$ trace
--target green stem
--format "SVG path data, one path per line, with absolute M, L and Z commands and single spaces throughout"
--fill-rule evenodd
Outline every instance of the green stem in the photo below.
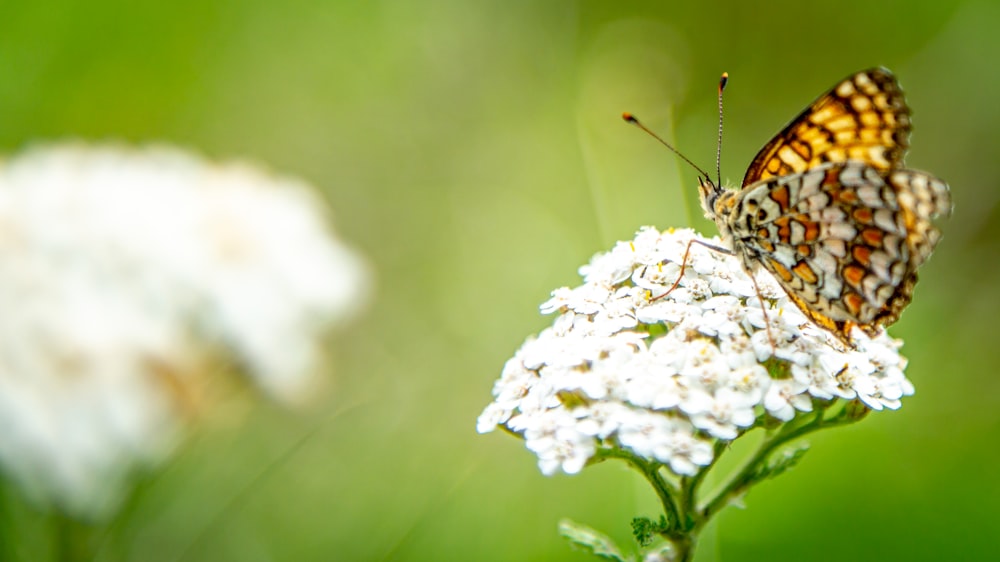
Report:
M 779 447 L 817 430 L 853 423 L 865 416 L 853 411 L 850 402 L 829 417 L 825 417 L 829 408 L 823 404 L 816 404 L 814 413 L 783 424 L 777 432 L 765 438 L 753 455 L 723 487 L 721 491 L 702 508 L 698 508 L 698 492 L 707 475 L 731 442 L 718 440 L 714 444 L 713 460 L 692 476 L 680 478 L 678 486 L 673 485 L 661 472 L 662 464 L 639 457 L 627 449 L 614 446 L 598 450 L 589 464 L 601 462 L 610 458 L 620 458 L 641 473 L 653 487 L 662 504 L 669 526 L 660 534 L 672 545 L 676 562 L 691 562 L 698 534 L 717 513 L 731 502 L 733 498 L 746 492 L 747 488 L 759 479 L 762 466 Z
M 717 440 L 713 447 L 713 454 L 712 461 L 706 466 L 697 472 L 694 476 L 689 479 L 689 492 L 684 495 L 686 501 L 683 506 L 684 510 L 689 513 L 695 513 L 695 506 L 698 490 L 707 475 L 715 465 L 718 460 L 724 451 L 732 443 L 727 441 Z
M 685 517 L 685 521 L 690 521 L 690 529 L 680 528 L 676 532 L 667 537 L 675 549 L 676 561 L 689 561 L 693 557 L 697 534 L 707 522 L 707 518 L 701 517 L 696 508 L 698 489 L 721 455 L 730 443 L 721 440 L 714 443 L 712 460 L 708 465 L 701 468 L 694 476 L 682 478 L 680 482 L 680 492 L 681 496 L 680 513 Z
M 679 525 L 682 520 L 678 507 L 678 503 L 676 499 L 678 492 L 669 482 L 665 480 L 659 470 L 662 465 L 658 463 L 646 460 L 633 454 L 625 449 L 615 447 L 613 448 L 599 450 L 592 460 L 596 463 L 608 458 L 619 458 L 624 460 L 643 474 L 653 487 L 659 498 L 669 521 Z
M 776 434 L 764 441 L 753 456 L 729 482 L 716 497 L 709 501 L 705 508 L 701 510 L 698 519 L 699 524 L 706 522 L 720 510 L 726 506 L 733 498 L 745 492 L 746 488 L 753 483 L 753 476 L 758 473 L 760 465 L 765 462 L 777 448 L 787 443 L 817 430 L 853 423 L 858 419 L 846 415 L 846 407 L 830 418 L 823 419 L 824 410 L 818 410 L 817 415 L 808 422 L 800 425 L 792 425 L 786 426 Z
M 679 490 L 668 482 L 660 471 L 662 465 L 656 462 L 648 461 L 631 453 L 626 449 L 613 448 L 599 450 L 592 461 L 599 462 L 609 458 L 619 458 L 624 460 L 641 473 L 654 488 L 662 505 L 671 529 L 663 535 L 674 548 L 675 562 L 690 562 L 693 556 L 698 526 L 693 524 L 695 514 L 693 508 L 695 504 L 694 491 L 707 468 L 694 477 L 682 478 Z
M 669 538 L 671 545 L 673 546 L 675 555 L 674 562 L 690 562 L 693 558 L 696 535 L 693 530 Z

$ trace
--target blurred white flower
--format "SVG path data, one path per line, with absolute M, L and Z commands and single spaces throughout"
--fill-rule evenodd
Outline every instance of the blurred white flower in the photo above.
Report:
M 316 384 L 323 357 L 323 336 L 355 313 L 366 292 L 366 270 L 360 258 L 334 236 L 320 201 L 307 184 L 240 164 L 214 164 L 177 149 L 66 145 L 32 149 L 0 164 L 0 428 L 0 462 L 3 472 L 39 499 L 80 515 L 98 516 L 113 509 L 124 490 L 124 481 L 136 465 L 162 459 L 174 443 L 184 412 L 193 406 L 210 371 L 220 369 L 219 358 L 235 366 L 267 394 L 285 402 L 304 398 Z
M 872 339 L 857 329 L 854 333 L 857 349 L 846 349 L 833 335 L 809 322 L 765 271 L 756 275 L 760 296 L 736 258 L 693 244 L 680 286 L 663 296 L 679 276 L 685 248 L 693 237 L 719 247 L 720 240 L 700 238 L 691 230 L 661 232 L 649 227 L 640 230 L 633 241 L 621 242 L 580 269 L 585 284 L 576 288 L 558 288 L 541 308 L 543 313 L 559 313 L 552 327 L 529 339 L 506 365 L 493 390 L 495 399 L 478 419 L 477 430 L 485 433 L 501 425 L 525 438 L 528 448 L 537 454 L 542 473 L 578 472 L 601 447 L 626 447 L 639 456 L 665 464 L 678 475 L 692 475 L 713 461 L 713 442 L 730 440 L 769 417 L 782 421 L 792 420 L 798 412 L 812 412 L 815 400 L 858 399 L 871 409 L 899 408 L 901 398 L 915 391 L 903 374 L 906 362 L 898 353 L 899 343 L 883 333 Z M 766 308 L 772 339 L 768 337 L 761 298 Z

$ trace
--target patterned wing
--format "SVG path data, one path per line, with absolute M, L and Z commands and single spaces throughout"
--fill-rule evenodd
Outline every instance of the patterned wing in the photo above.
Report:
M 758 263 L 774 275 L 791 299 L 812 320 L 849 344 L 851 325 L 858 325 L 870 333 L 897 320 L 901 311 L 910 301 L 918 267 L 929 257 L 940 235 L 932 220 L 950 212 L 951 206 L 947 184 L 924 173 L 911 170 L 882 171 L 862 161 L 824 163 L 806 172 L 769 179 L 741 191 L 727 221 L 733 236 L 734 249 L 743 255 L 745 264 Z
M 800 173 L 826 162 L 843 162 L 850 159 L 866 163 L 881 172 L 901 167 L 910 131 L 909 111 L 895 77 L 885 68 L 875 68 L 857 73 L 845 79 L 814 102 L 779 133 L 759 152 L 747 170 L 741 186 L 746 187 L 758 181 L 778 176 Z
M 862 326 L 870 335 L 874 335 L 874 325 L 890 325 L 897 321 L 902 311 L 912 299 L 912 293 L 917 280 L 916 269 L 929 258 L 940 237 L 940 232 L 931 221 L 936 218 L 950 215 L 952 208 L 949 188 L 946 183 L 926 173 L 910 170 L 895 170 L 888 175 L 887 182 L 895 189 L 904 224 L 907 230 L 907 245 L 910 249 L 911 257 L 909 264 L 910 273 L 897 288 L 894 294 L 876 316 L 871 326 Z

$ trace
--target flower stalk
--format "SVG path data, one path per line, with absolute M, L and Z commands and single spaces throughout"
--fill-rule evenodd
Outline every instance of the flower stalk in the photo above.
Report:
M 857 330 L 853 348 L 846 348 L 836 337 L 809 322 L 765 272 L 751 280 L 735 257 L 710 250 L 719 240 L 700 238 L 691 230 L 661 232 L 645 227 L 632 241 L 620 243 L 582 268 L 583 286 L 557 289 L 540 310 L 558 316 L 552 326 L 528 340 L 506 365 L 493 390 L 494 398 L 479 418 L 480 433 L 499 428 L 524 440 L 544 474 L 574 474 L 591 464 L 614 458 L 623 460 L 650 483 L 664 511 L 659 521 L 641 518 L 632 521 L 642 560 L 691 560 L 699 533 L 725 507 L 738 501 L 757 483 L 785 472 L 801 459 L 806 449 L 787 446 L 812 432 L 856 422 L 872 410 L 895 409 L 915 390 L 904 375 L 905 361 L 898 353 L 899 343 L 882 333 L 872 338 Z M 707 495 L 702 488 L 706 478 L 732 443 L 755 429 L 766 434 L 744 464 Z M 564 521 L 559 529 L 572 542 L 608 559 L 634 560 L 597 531 Z
M 790 468 L 799 460 L 806 448 L 792 449 L 779 466 L 767 465 L 780 448 L 816 431 L 853 423 L 862 419 L 850 413 L 851 403 L 846 403 L 831 416 L 824 416 L 831 409 L 823 404 L 812 413 L 771 429 L 740 469 L 731 474 L 713 496 L 701 501 L 701 487 L 706 477 L 730 443 L 720 440 L 715 443 L 714 462 L 701 468 L 693 475 L 670 479 L 666 465 L 640 457 L 626 449 L 613 445 L 598 450 L 587 464 L 594 464 L 609 459 L 620 459 L 643 476 L 653 489 L 662 504 L 664 524 L 656 531 L 670 546 L 673 561 L 687 561 L 692 559 L 699 534 L 722 509 L 744 496 L 755 483 L 774 476 Z

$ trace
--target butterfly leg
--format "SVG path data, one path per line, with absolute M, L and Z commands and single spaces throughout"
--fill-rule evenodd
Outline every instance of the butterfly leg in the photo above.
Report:
M 722 247 L 709 244 L 697 239 L 691 239 L 686 246 L 682 260 L 679 274 L 676 280 L 667 291 L 649 300 L 653 302 L 665 297 L 678 287 L 684 275 L 687 265 L 692 245 L 696 243 L 711 250 L 728 255 L 734 255 L 732 251 Z
M 709 244 L 697 239 L 691 239 L 686 246 L 681 265 L 679 274 L 676 280 L 665 293 L 649 299 L 653 302 L 670 294 L 673 290 L 677 288 L 683 278 L 687 265 L 692 245 L 696 243 L 710 250 L 718 252 L 727 255 L 736 255 L 731 250 L 722 247 Z M 760 301 L 765 324 L 766 333 L 773 352 L 776 352 L 777 347 L 772 333 L 770 327 L 769 317 L 763 297 L 755 278 L 752 272 L 746 271 L 754 287 L 756 295 Z
M 747 273 L 754 287 L 757 296 L 760 302 L 761 308 L 763 315 L 767 336 L 772 349 L 772 353 L 776 353 L 777 347 L 770 328 L 770 323 L 768 314 L 764 299 L 758 286 L 753 273 L 748 271 Z

